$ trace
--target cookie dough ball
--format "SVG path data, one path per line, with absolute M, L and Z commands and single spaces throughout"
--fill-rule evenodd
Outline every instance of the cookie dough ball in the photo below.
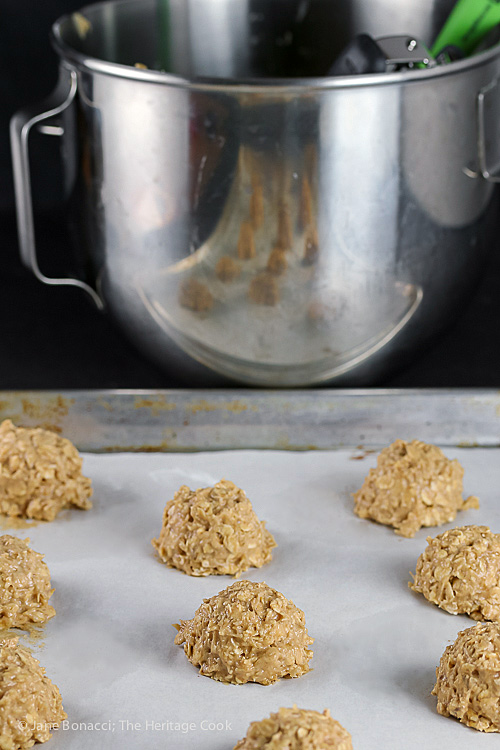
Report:
M 214 486 L 193 491 L 183 485 L 167 504 L 164 511 L 162 528 L 158 539 L 153 539 L 152 543 L 164 563 L 194 576 L 205 576 L 213 574 L 237 576 L 251 567 L 261 567 L 272 559 L 271 550 L 277 545 L 273 537 L 256 515 L 249 500 L 244 492 L 230 481 L 222 480 Z
M 284 677 L 298 677 L 308 672 L 312 651 L 307 647 L 314 641 L 307 633 L 304 613 L 282 594 L 265 584 L 244 580 L 235 583 L 213 597 L 204 600 L 191 621 L 181 621 L 175 641 L 178 646 L 184 643 L 184 650 L 189 660 L 200 669 L 201 674 L 223 682 L 238 684 L 253 682 L 268 685 Z
M 414 581 L 408 585 L 413 590 L 424 595 L 426 599 L 452 614 L 467 614 L 476 620 L 492 620 L 500 622 L 500 534 L 493 534 L 488 527 L 471 525 L 449 530 L 434 538 L 428 537 L 428 546 L 418 559 Z
M 89 499 L 92 494 L 91 481 L 81 474 L 82 461 L 74 445 L 68 440 L 51 431 L 38 428 L 32 429 L 17 427 L 9 420 L 5 420 L 0 426 L 0 513 L 13 517 L 18 516 L 41 520 L 52 521 L 63 508 L 75 506 L 84 510 L 93 507 Z
M 459 633 L 455 642 L 446 648 L 436 672 L 436 683 L 432 692 L 437 698 L 437 709 L 440 714 L 455 717 L 468 726 L 484 732 L 500 732 L 500 626 L 495 623 L 479 623 Z
M 55 609 L 47 603 L 53 592 L 51 587 L 49 570 L 41 554 L 31 549 L 28 545 L 29 539 L 24 540 L 8 535 L 2 535 L 0 539 L 0 627 L 7 628 L 14 627 L 23 628 L 29 623 L 43 623 L 55 615 Z
M 331 717 L 328 709 L 321 713 L 315 711 L 299 709 L 295 706 L 291 708 L 280 708 L 277 713 L 272 713 L 269 718 L 251 723 L 245 738 L 239 741 L 234 750 L 284 750 L 352 750 L 351 736 L 339 723 Z
M 17 645 L 18 638 L 9 638 L 0 641 L 0 747 L 6 750 L 26 750 L 38 742 L 46 742 L 51 736 L 51 730 L 57 728 L 62 720 L 66 719 L 67 715 L 63 709 L 60 692 L 45 674 L 45 671 L 27 649 Z
M 409 442 L 397 440 L 379 454 L 376 469 L 371 469 L 361 489 L 354 494 L 355 512 L 360 518 L 367 518 L 394 527 L 396 533 L 405 537 L 412 537 L 422 527 L 439 525 L 453 520 L 459 510 L 480 507 L 476 497 L 469 497 L 465 502 L 462 498 L 463 484 L 463 469 L 457 460 L 448 460 L 439 447 L 416 440 Z

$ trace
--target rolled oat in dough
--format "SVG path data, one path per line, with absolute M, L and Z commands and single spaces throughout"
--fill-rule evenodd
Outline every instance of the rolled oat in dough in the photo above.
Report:
M 0 749 L 5 750 L 25 750 L 31 747 L 37 742 L 43 743 L 50 739 L 52 729 L 57 728 L 67 715 L 63 709 L 60 692 L 46 675 L 44 669 L 28 650 L 18 645 L 18 638 L 7 638 L 0 641 Z
M 471 525 L 446 531 L 434 538 L 427 537 L 428 546 L 419 557 L 413 583 L 408 584 L 413 591 L 423 594 L 426 599 L 452 614 L 467 614 L 476 620 L 487 620 L 500 621 L 500 534 L 494 534 L 488 527 Z
M 29 623 L 43 623 L 55 615 L 55 609 L 47 603 L 53 592 L 51 587 L 49 570 L 41 554 L 31 549 L 28 545 L 29 539 L 22 540 L 10 535 L 1 535 L 0 540 L 0 627 L 7 628 L 14 627 L 23 628 Z
M 437 698 L 437 709 L 440 714 L 455 717 L 468 726 L 484 732 L 500 732 L 500 626 L 495 623 L 479 623 L 459 633 L 455 642 L 447 647 L 436 670 L 437 681 L 432 692 Z
M 383 450 L 378 457 L 376 469 L 370 469 L 361 489 L 354 494 L 355 512 L 360 518 L 366 518 L 394 527 L 395 533 L 405 537 L 413 537 L 421 527 L 435 526 L 451 521 L 456 517 L 457 511 L 479 507 L 478 498 L 471 496 L 465 502 L 462 498 L 463 484 L 463 469 L 457 460 L 449 460 L 439 447 L 416 440 L 409 442 L 399 439 Z
M 249 500 L 244 492 L 230 481 L 222 480 L 214 486 L 193 491 L 183 485 L 167 504 L 164 511 L 162 528 L 158 539 L 153 539 L 152 543 L 164 563 L 194 576 L 206 576 L 212 574 L 238 575 L 251 567 L 260 567 L 272 559 L 271 550 L 277 545 L 273 537 L 256 515 Z
M 352 750 L 351 736 L 340 723 L 332 718 L 328 710 L 321 713 L 315 711 L 299 709 L 295 706 L 291 708 L 280 708 L 277 713 L 272 713 L 269 718 L 251 723 L 245 738 L 238 742 L 233 750 L 321 750 L 325 749 L 340 750 Z
M 82 461 L 75 446 L 68 440 L 51 431 L 38 428 L 33 429 L 17 427 L 8 419 L 0 423 L 0 513 L 13 517 L 19 516 L 41 520 L 52 521 L 63 508 L 74 506 L 88 510 L 92 505 L 89 499 L 92 493 L 90 480 L 81 474 Z
M 304 613 L 282 594 L 265 584 L 244 580 L 235 583 L 213 597 L 204 600 L 191 620 L 181 621 L 175 641 L 177 645 L 183 644 L 187 658 L 200 669 L 201 674 L 223 682 L 238 684 L 253 682 L 268 685 L 284 677 L 298 677 L 308 672 L 312 651 L 307 647 L 314 641 L 307 633 Z

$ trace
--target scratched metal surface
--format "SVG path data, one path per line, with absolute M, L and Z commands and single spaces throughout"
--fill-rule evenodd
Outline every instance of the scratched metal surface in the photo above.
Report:
M 10 418 L 18 425 L 43 427 L 56 430 L 73 441 L 80 450 L 89 452 L 218 450 L 241 448 L 306 450 L 357 447 L 376 448 L 387 444 L 397 437 L 414 438 L 447 446 L 500 447 L 500 390 L 336 390 L 258 391 L 237 389 L 232 390 L 34 391 L 0 391 L 0 419 Z

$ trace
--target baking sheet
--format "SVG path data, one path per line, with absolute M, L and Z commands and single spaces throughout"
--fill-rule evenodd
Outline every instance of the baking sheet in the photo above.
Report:
M 421 530 L 413 540 L 399 538 L 390 529 L 355 517 L 350 493 L 359 488 L 368 469 L 375 464 L 376 454 L 338 450 L 321 452 L 239 451 L 180 454 L 148 454 L 84 455 L 84 470 L 94 484 L 94 507 L 90 512 L 66 511 L 55 522 L 8 532 L 31 538 L 33 548 L 45 554 L 56 590 L 52 600 L 58 615 L 45 626 L 42 642 L 25 639 L 61 690 L 69 724 L 55 732 L 49 747 L 76 750 L 91 748 L 233 748 L 252 720 L 263 718 L 283 705 L 322 710 L 326 707 L 352 733 L 354 750 L 381 748 L 479 748 L 500 746 L 500 736 L 482 735 L 436 713 L 436 699 L 430 695 L 439 658 L 458 631 L 475 624 L 466 617 L 446 614 L 406 587 L 428 534 L 438 530 Z M 173 641 L 175 633 L 172 623 L 191 618 L 202 600 L 233 583 L 230 577 L 191 578 L 158 562 L 149 540 L 159 532 L 164 504 L 182 483 L 194 487 L 211 485 L 224 476 L 243 488 L 279 543 L 271 564 L 241 576 L 276 587 L 304 610 L 309 633 L 314 637 L 312 671 L 299 679 L 283 680 L 272 686 L 221 684 L 200 675 Z M 465 468 L 465 494 L 478 494 L 482 508 L 461 513 L 455 522 L 439 529 L 470 523 L 487 525 L 500 532 L 500 512 L 497 493 L 500 482 L 499 450 L 446 448 L 446 455 L 459 458 Z
M 80 451 L 95 452 L 155 451 L 168 452 L 233 449 L 344 449 L 359 446 L 380 449 L 400 436 L 418 436 L 420 440 L 446 446 L 500 447 L 500 391 L 491 389 L 365 389 L 256 390 L 240 389 L 171 389 L 154 390 L 0 391 L 0 419 L 11 418 L 16 425 L 50 428 L 73 441 Z

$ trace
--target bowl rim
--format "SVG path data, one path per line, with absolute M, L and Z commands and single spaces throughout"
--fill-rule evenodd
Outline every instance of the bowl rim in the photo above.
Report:
M 296 78 L 257 78 L 247 77 L 239 79 L 209 76 L 205 77 L 187 77 L 158 70 L 148 69 L 108 61 L 82 53 L 65 41 L 62 29 L 77 14 L 85 16 L 86 12 L 102 6 L 117 5 L 137 5 L 145 0 L 103 0 L 83 6 L 72 13 L 64 14 L 53 23 L 51 30 L 51 42 L 58 55 L 66 62 L 82 70 L 107 76 L 189 89 L 217 91 L 228 93 L 302 93 L 311 91 L 345 89 L 350 88 L 354 89 L 378 86 L 398 85 L 437 80 L 466 72 L 500 57 L 500 42 L 490 48 L 464 59 L 447 64 L 429 68 L 386 73 L 377 73 L 349 76 L 300 77 Z

